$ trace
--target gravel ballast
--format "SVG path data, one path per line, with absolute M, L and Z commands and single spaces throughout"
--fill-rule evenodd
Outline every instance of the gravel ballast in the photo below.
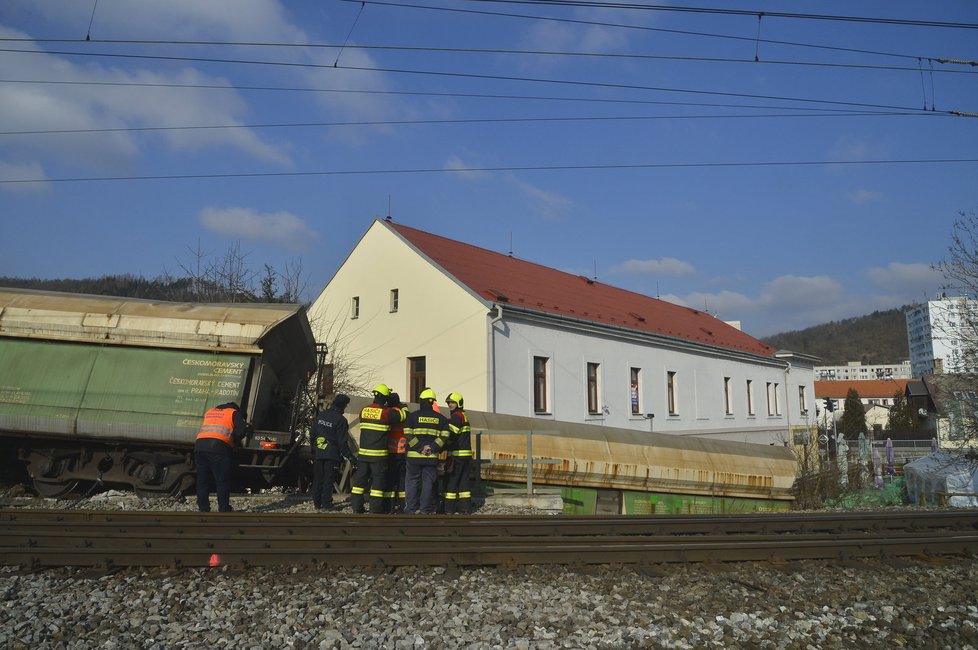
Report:
M 444 569 L 405 567 L 389 570 L 309 567 L 183 570 L 125 570 L 107 575 L 85 569 L 61 569 L 22 574 L 16 567 L 0 567 L 0 648 L 469 648 L 780 648 L 812 650 L 826 648 L 978 648 L 978 565 L 973 558 L 911 559 L 886 561 L 663 565 Z M 81 509 L 192 509 L 187 503 L 171 500 L 148 501 L 112 494 L 77 504 Z M 311 512 L 309 500 L 291 497 L 263 498 L 234 497 L 232 503 L 238 510 Z M 41 508 L 66 504 L 47 501 Z

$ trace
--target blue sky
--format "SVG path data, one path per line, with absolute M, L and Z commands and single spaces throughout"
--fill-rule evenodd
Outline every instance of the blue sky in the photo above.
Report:
M 943 281 L 929 266 L 945 256 L 957 213 L 978 208 L 978 118 L 951 116 L 950 111 L 978 113 L 978 68 L 938 60 L 978 61 L 978 29 L 891 23 L 895 20 L 978 25 L 978 5 L 972 1 L 654 3 L 658 7 L 742 9 L 765 16 L 453 0 L 405 6 L 377 3 L 171 0 L 163 2 L 5 0 L 0 6 L 0 261 L 0 276 L 78 278 L 125 273 L 153 277 L 195 263 L 194 248 L 219 258 L 237 243 L 255 268 L 301 266 L 312 299 L 375 217 L 388 215 L 410 226 L 516 256 L 715 313 L 757 337 L 893 307 L 934 295 Z M 883 19 L 854 21 L 777 16 L 777 12 Z M 378 272 L 397 275 L 378 261 Z

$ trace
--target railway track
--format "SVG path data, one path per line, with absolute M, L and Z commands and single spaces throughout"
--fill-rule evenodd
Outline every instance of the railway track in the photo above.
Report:
M 34 570 L 67 565 L 110 569 L 134 566 L 183 568 L 225 566 L 233 567 L 298 565 L 390 567 L 408 565 L 449 566 L 552 564 L 649 564 L 687 562 L 773 561 L 938 555 L 974 555 L 978 550 L 978 512 L 968 511 L 746 515 L 724 516 L 520 516 L 422 517 L 230 513 L 82 511 L 0 509 L 0 564 Z

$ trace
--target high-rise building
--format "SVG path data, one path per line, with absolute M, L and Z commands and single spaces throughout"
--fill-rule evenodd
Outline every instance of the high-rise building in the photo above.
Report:
M 978 373 L 978 306 L 978 302 L 965 296 L 951 297 L 941 294 L 938 299 L 910 307 L 905 312 L 911 365 L 911 372 L 914 377 L 920 377 L 924 374 L 965 373 Z

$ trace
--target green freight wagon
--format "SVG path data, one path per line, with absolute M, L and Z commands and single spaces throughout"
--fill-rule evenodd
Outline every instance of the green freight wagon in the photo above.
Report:
M 7 452 L 15 448 L 40 494 L 52 498 L 96 484 L 130 487 L 143 494 L 181 494 L 194 486 L 193 445 L 204 411 L 218 404 L 235 401 L 242 407 L 251 428 L 243 446 L 235 451 L 239 488 L 293 481 L 309 458 L 296 429 L 300 407 L 313 408 L 306 386 L 317 369 L 317 348 L 303 308 L 297 305 L 235 304 L 191 304 L 0 288 L 0 440 Z

